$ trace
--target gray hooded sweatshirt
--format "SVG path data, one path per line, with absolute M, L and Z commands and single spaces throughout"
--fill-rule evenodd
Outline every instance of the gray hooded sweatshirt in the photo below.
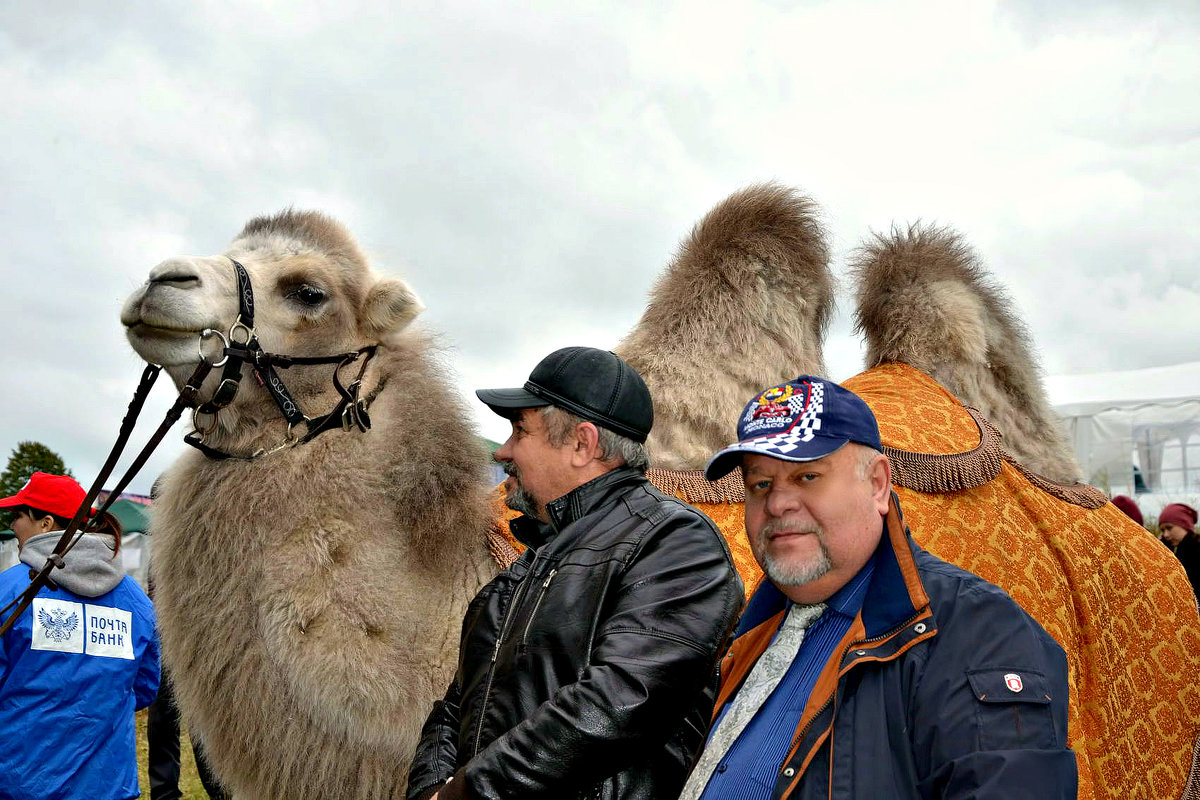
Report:
M 50 577 L 57 584 L 79 596 L 92 598 L 99 597 L 113 590 L 121 581 L 125 574 L 122 559 L 116 558 L 114 537 L 110 535 L 89 533 L 84 535 L 74 548 L 63 558 L 64 568 L 51 571 Z M 33 536 L 26 541 L 20 552 L 20 561 L 39 571 L 53 551 L 55 545 L 62 535 L 62 531 L 54 531 Z

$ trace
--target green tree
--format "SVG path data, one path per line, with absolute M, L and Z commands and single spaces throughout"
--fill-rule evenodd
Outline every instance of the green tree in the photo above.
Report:
M 54 474 L 71 475 L 60 456 L 40 442 L 26 441 L 18 444 L 14 449 L 4 470 L 0 475 L 0 497 L 14 496 L 27 482 L 34 472 L 40 471 Z M 0 525 L 7 527 L 11 520 L 11 514 L 5 512 L 0 518 Z

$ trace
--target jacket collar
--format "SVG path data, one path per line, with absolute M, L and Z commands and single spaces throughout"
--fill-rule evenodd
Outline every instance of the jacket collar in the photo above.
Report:
M 872 638 L 884 634 L 905 623 L 919 610 L 928 605 L 928 597 L 916 569 L 914 544 L 904 524 L 897 496 L 892 492 L 887 516 L 883 520 L 883 534 L 872 558 L 875 564 L 861 612 L 866 638 Z M 764 576 L 748 603 L 735 632 L 735 638 L 765 622 L 785 608 L 787 597 Z
M 510 529 L 515 538 L 528 548 L 537 549 L 575 521 L 608 504 L 614 496 L 619 494 L 631 485 L 647 482 L 644 472 L 628 467 L 619 467 L 595 478 L 547 504 L 547 511 L 551 523 L 544 523 L 533 517 L 523 515 L 510 521 Z

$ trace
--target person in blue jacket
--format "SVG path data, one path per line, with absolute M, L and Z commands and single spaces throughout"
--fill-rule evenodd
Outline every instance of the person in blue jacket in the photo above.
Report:
M 764 578 L 749 601 L 721 670 L 721 682 L 711 734 L 679 798 L 686 800 L 811 800 L 818 798 L 882 798 L 904 800 L 1067 800 L 1078 794 L 1076 757 L 1067 745 L 1068 667 L 1064 650 L 1001 589 L 930 554 L 915 544 L 905 525 L 874 415 L 862 399 L 836 384 L 808 375 L 795 380 L 765 389 L 748 403 L 737 424 L 738 440 L 715 455 L 704 473 L 711 482 L 741 467 L 745 488 L 745 529 Z
M 51 576 L 56 588 L 44 587 L 0 642 L 0 800 L 122 800 L 139 797 L 133 712 L 152 703 L 159 686 L 159 647 L 152 603 L 136 583 L 125 575 L 119 555 L 120 523 L 106 515 L 100 526 L 104 533 L 86 533 Z M 8 603 L 29 585 L 30 567 L 40 568 L 86 495 L 81 486 L 70 477 L 37 472 L 16 495 L 0 500 L 0 507 L 16 514 L 11 526 L 19 542 L 21 563 L 0 574 L 0 606 Z

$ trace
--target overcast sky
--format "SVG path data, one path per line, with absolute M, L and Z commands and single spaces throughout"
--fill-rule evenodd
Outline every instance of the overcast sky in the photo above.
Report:
M 724 196 L 749 183 L 775 178 L 817 198 L 833 238 L 835 272 L 868 232 L 921 218 L 960 229 L 1009 290 L 1035 335 L 1047 373 L 1073 373 L 1155 366 L 1200 359 L 1200 4 L 1193 2 L 805 2 L 637 4 L 600 11 L 597 4 L 359 4 L 166 2 L 117 4 L 44 1 L 9 5 L 0 37 L 0 166 L 6 343 L 0 350 L 0 457 L 25 438 L 56 449 L 86 485 L 103 460 L 141 370 L 118 321 L 119 306 L 155 263 L 173 255 L 219 253 L 249 217 L 292 205 L 325 211 L 346 222 L 382 270 L 405 277 L 428 306 L 423 323 L 444 333 L 464 389 L 520 384 L 541 355 L 567 343 L 612 347 L 637 320 L 652 282 L 692 224 Z M 825 352 L 834 378 L 847 378 L 862 367 L 845 294 Z M 141 492 L 181 448 L 182 426 L 133 487 Z M 507 426 L 476 405 L 483 434 L 502 440 Z M 164 410 L 173 395 L 165 376 L 146 417 Z

